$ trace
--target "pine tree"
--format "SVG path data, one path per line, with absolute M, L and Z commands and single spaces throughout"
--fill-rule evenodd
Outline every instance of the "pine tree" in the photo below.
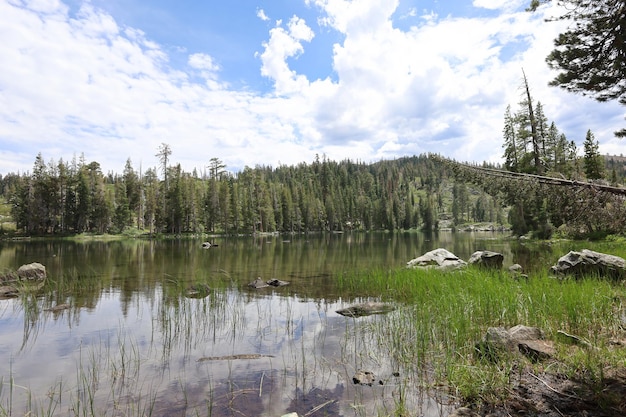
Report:
M 555 39 L 555 49 L 547 56 L 547 63 L 552 68 L 560 71 L 551 84 L 571 92 L 589 95 L 599 101 L 617 100 L 626 106 L 626 0 L 560 0 L 558 4 L 562 5 L 566 13 L 560 19 L 574 20 L 574 24 L 569 25 L 567 30 Z M 531 0 L 530 10 L 534 10 L 541 4 L 549 0 Z M 626 129 L 616 132 L 616 136 L 626 137 Z
M 584 143 L 584 157 L 583 161 L 585 174 L 588 179 L 599 179 L 604 178 L 604 168 L 603 159 L 599 152 L 599 145 L 590 129 L 589 131 L 588 129 Z

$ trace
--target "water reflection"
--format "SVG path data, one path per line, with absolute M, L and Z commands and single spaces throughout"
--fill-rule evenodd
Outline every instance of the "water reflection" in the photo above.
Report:
M 444 402 L 414 388 L 422 376 L 417 369 L 400 369 L 372 338 L 371 325 L 389 316 L 349 319 L 334 312 L 359 300 L 356 294 L 339 293 L 333 281 L 344 271 L 403 267 L 407 261 L 437 247 L 446 247 L 466 260 L 475 249 L 491 249 L 504 253 L 506 264 L 517 262 L 525 266 L 538 259 L 546 262 L 554 255 L 549 247 L 532 250 L 521 244 L 493 240 L 494 235 L 440 233 L 429 237 L 419 234 L 363 233 L 341 235 L 215 239 L 219 247 L 206 250 L 196 241 L 149 241 L 81 242 L 45 241 L 0 243 L 0 268 L 13 268 L 35 260 L 47 266 L 50 278 L 42 291 L 15 299 L 0 301 L 0 362 L 5 364 L 0 375 L 5 388 L 0 394 L 0 407 L 16 414 L 48 414 L 149 415 L 279 415 L 296 410 L 301 416 L 317 411 L 326 415 L 368 415 L 390 414 L 401 403 L 423 416 L 445 415 L 448 410 Z M 292 282 L 286 287 L 252 290 L 246 284 L 259 276 L 265 279 L 276 278 Z M 353 385 L 352 376 L 360 369 L 372 370 L 384 384 L 371 386 Z M 186 288 L 195 284 L 207 284 L 211 289 L 203 298 L 186 298 Z M 69 304 L 68 309 L 50 310 L 59 304 Z M 233 355 L 259 355 L 234 359 Z M 200 360 L 209 357 L 223 360 Z

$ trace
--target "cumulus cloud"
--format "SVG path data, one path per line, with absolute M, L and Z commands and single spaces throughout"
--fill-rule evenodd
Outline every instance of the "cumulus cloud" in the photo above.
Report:
M 473 0 L 473 6 L 476 7 L 495 10 L 502 9 L 510 10 L 514 10 L 518 9 L 522 5 L 529 5 L 531 1 L 527 0 Z
M 263 21 L 268 21 L 270 20 L 268 16 L 266 14 L 264 10 L 259 8 L 258 10 L 257 8 L 257 17 L 258 17 Z
M 261 74 L 274 80 L 276 93 L 279 95 L 298 93 L 307 87 L 308 81 L 304 75 L 299 75 L 294 71 L 290 69 L 286 59 L 296 57 L 304 51 L 303 42 L 310 42 L 314 36 L 313 32 L 303 19 L 293 16 L 288 23 L 286 28 L 282 28 L 282 22 L 278 22 L 276 27 L 270 30 L 270 37 L 269 41 L 263 44 L 265 50 L 260 55 L 262 63 Z

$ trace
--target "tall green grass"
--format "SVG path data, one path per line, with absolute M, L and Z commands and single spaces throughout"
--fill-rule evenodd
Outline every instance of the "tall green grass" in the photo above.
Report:
M 593 383 L 600 382 L 606 367 L 626 366 L 626 351 L 609 348 L 609 340 L 624 332 L 620 327 L 620 313 L 626 300 L 626 289 L 623 284 L 606 281 L 593 276 L 578 280 L 558 280 L 546 274 L 533 275 L 528 280 L 516 280 L 508 272 L 487 270 L 471 267 L 462 271 L 444 272 L 433 270 L 412 270 L 374 271 L 342 275 L 338 281 L 342 289 L 361 296 L 375 296 L 400 305 L 398 311 L 381 319 L 372 331 L 378 341 L 398 363 L 419 373 L 424 384 L 447 385 L 452 393 L 468 401 L 498 402 L 505 397 L 521 358 L 517 357 L 495 364 L 482 361 L 475 355 L 475 345 L 484 335 L 488 327 L 499 326 L 507 328 L 520 324 L 539 327 L 551 339 L 557 342 L 557 360 L 559 371 Z M 557 331 L 563 331 L 589 341 L 594 349 L 574 348 L 558 341 Z

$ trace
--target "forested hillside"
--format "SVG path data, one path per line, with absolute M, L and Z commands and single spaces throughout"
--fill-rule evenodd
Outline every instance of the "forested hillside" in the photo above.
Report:
M 334 162 L 324 158 L 294 166 L 246 168 L 237 173 L 230 173 L 219 159 L 212 159 L 204 172 L 184 172 L 178 164 L 170 166 L 165 163 L 160 171 L 153 167 L 139 173 L 128 159 L 123 174 L 103 174 L 97 162 L 74 161 L 70 163 L 52 161 L 45 163 L 42 155 L 37 155 L 31 174 L 9 174 L 0 180 L 0 190 L 9 204 L 18 230 L 24 233 L 36 235 L 121 232 L 129 228 L 144 230 L 149 233 L 212 233 L 245 234 L 260 232 L 294 232 L 360 230 L 433 229 L 441 216 L 459 221 L 496 221 L 495 201 L 484 193 L 470 199 L 467 187 L 452 186 L 442 165 L 432 161 L 425 155 L 369 164 L 349 161 Z
M 19 233 L 27 235 L 67 235 L 83 233 L 121 233 L 126 232 L 156 234 L 208 233 L 243 234 L 276 232 L 297 233 L 318 231 L 434 229 L 468 223 L 519 224 L 519 210 L 509 211 L 508 206 L 520 207 L 519 201 L 546 206 L 534 190 L 525 196 L 520 187 L 509 194 L 501 187 L 493 187 L 488 179 L 478 183 L 472 178 L 455 178 L 453 170 L 438 158 L 422 155 L 368 164 L 346 160 L 337 163 L 323 158 L 293 166 L 256 166 L 232 174 L 218 158 L 211 159 L 203 172 L 186 172 L 177 164 L 169 164 L 170 153 L 165 143 L 159 154 L 163 166 L 142 171 L 135 169 L 128 158 L 123 173 L 103 173 L 98 162 L 87 162 L 81 159 L 68 162 L 51 160 L 46 163 L 42 155 L 36 156 L 32 173 L 8 174 L 0 179 L 0 193 Z M 520 234 L 537 229 L 543 230 L 550 215 L 543 210 L 530 210 Z M 625 161 L 613 160 L 614 172 L 621 172 L 618 180 L 623 181 Z M 567 220 L 552 216 L 560 225 Z M 538 212 L 543 220 L 537 221 Z

